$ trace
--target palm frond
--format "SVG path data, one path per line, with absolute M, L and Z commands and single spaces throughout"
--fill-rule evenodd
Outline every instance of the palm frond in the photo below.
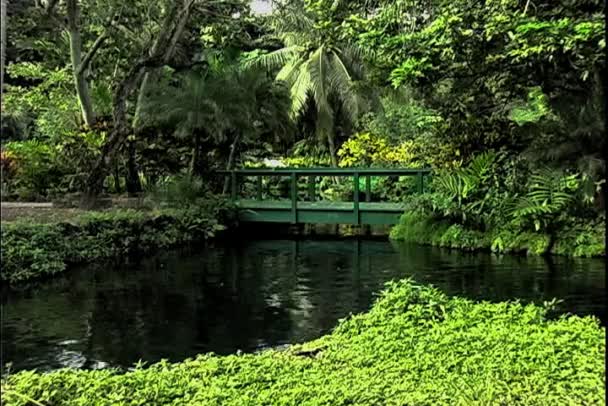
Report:
M 333 115 L 333 110 L 329 102 L 328 81 L 329 69 L 325 47 L 321 46 L 311 55 L 308 66 L 310 74 L 311 85 L 310 85 L 315 103 L 315 105 L 319 119 L 322 117 L 326 119 L 329 114 Z
M 299 46 L 290 46 L 265 54 L 259 55 L 258 57 L 247 60 L 243 63 L 245 68 L 256 67 L 261 67 L 269 71 L 277 69 L 285 65 L 293 58 L 299 54 L 303 49 Z
M 292 102 L 291 105 L 291 115 L 294 119 L 298 117 L 303 113 L 309 94 L 311 91 L 311 78 L 310 71 L 308 67 L 310 65 L 310 61 L 305 61 L 298 71 L 298 75 L 290 89 L 290 94 Z
M 334 50 L 347 70 L 352 74 L 353 80 L 360 80 L 364 79 L 366 72 L 365 61 L 373 60 L 374 56 L 372 50 L 365 50 L 361 47 L 351 44 L 346 44 Z
M 305 61 L 302 57 L 297 57 L 293 58 L 284 65 L 278 73 L 276 77 L 276 81 L 284 81 L 289 85 L 293 84 L 294 80 L 298 77 L 299 73 L 299 68 L 300 70 Z
M 284 7 L 280 7 L 272 18 L 270 23 L 275 32 L 281 33 L 294 32 L 300 32 L 304 33 L 313 31 L 314 27 L 314 21 L 302 6 L 293 5 L 289 5 Z
M 332 52 L 331 56 L 329 59 L 330 66 L 329 83 L 331 91 L 336 93 L 343 107 L 343 111 L 352 123 L 355 123 L 361 113 L 362 102 L 357 93 L 351 76 L 348 70 L 341 60 L 338 54 Z

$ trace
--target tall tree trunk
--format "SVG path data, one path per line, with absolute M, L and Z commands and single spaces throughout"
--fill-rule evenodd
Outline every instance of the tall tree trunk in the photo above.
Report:
M 193 136 L 193 144 L 191 160 L 190 165 L 190 172 L 191 176 L 195 176 L 200 175 L 200 167 L 201 165 L 200 160 L 201 140 L 199 132 L 195 132 Z
M 328 142 L 330 157 L 332 166 L 337 168 L 338 166 L 337 156 L 336 151 L 335 145 L 334 138 L 333 136 L 328 134 Z
M 70 54 L 74 81 L 77 95 L 81 109 L 83 120 L 88 128 L 94 125 L 95 117 L 88 84 L 85 77 L 86 69 L 82 69 L 82 41 L 80 33 L 79 20 L 79 13 L 78 0 L 67 0 L 68 31 L 70 43 Z
M 159 67 L 166 64 L 164 54 L 161 50 L 166 50 L 170 45 L 179 41 L 179 27 L 183 19 L 188 20 L 194 0 L 171 1 L 171 6 L 165 15 L 163 24 L 153 47 L 159 51 L 143 57 L 135 63 L 118 85 L 114 96 L 113 115 L 113 128 L 102 146 L 100 156 L 89 175 L 81 203 L 81 207 L 87 208 L 92 206 L 103 187 L 103 182 L 106 176 L 110 163 L 132 129 L 127 117 L 127 100 L 139 82 L 143 73 L 150 68 Z
M 234 165 L 235 155 L 236 148 L 240 137 L 238 134 L 231 145 L 229 156 L 228 158 L 226 170 L 230 170 L 232 169 Z M 227 176 L 224 181 L 223 190 L 222 189 L 222 194 L 226 194 L 228 190 L 229 184 L 229 179 Z
M 156 75 L 156 71 L 144 71 L 140 72 L 141 80 L 138 93 L 132 127 L 133 127 L 134 136 L 138 137 L 141 121 L 141 110 L 149 85 Z M 128 150 L 128 163 L 127 186 L 128 193 L 131 195 L 142 192 L 142 188 L 138 173 L 138 169 L 135 157 L 135 151 L 134 142 L 130 140 Z M 185 18 L 178 21 L 174 34 L 163 56 L 163 62 L 168 63 L 173 55 L 178 41 L 181 37 L 189 16 L 190 10 L 188 7 Z M 150 51 L 150 55 L 160 52 L 160 42 L 156 42 Z
M 127 153 L 128 157 L 127 162 L 127 170 L 126 189 L 130 197 L 136 195 L 142 191 L 142 188 L 136 163 L 136 152 L 135 145 L 134 141 L 130 140 L 127 143 Z
M 155 71 L 142 72 L 142 78 L 137 99 L 133 124 L 134 129 L 138 129 L 141 119 L 141 109 L 144 98 L 149 85 L 154 78 Z M 180 20 L 176 25 L 175 32 L 163 56 L 163 62 L 168 63 L 174 54 L 178 41 L 181 37 L 189 17 L 190 10 L 188 7 L 185 11 L 185 17 Z M 160 52 L 160 43 L 156 42 L 150 52 L 150 55 Z
M 118 164 L 115 164 L 114 167 L 114 183 L 115 193 L 119 194 L 121 193 L 120 176 Z
M 0 0 L 0 65 L 0 96 L 3 100 L 4 82 L 4 72 L 6 60 L 7 32 L 7 4 L 8 0 Z

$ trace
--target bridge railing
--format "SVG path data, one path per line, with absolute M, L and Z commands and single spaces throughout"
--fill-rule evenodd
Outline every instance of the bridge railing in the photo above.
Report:
M 360 185 L 360 178 L 365 177 L 365 202 L 371 202 L 371 176 L 409 176 L 416 177 L 417 192 L 424 193 L 424 177 L 431 173 L 430 168 L 395 168 L 389 169 L 367 168 L 277 168 L 273 169 L 265 168 L 252 168 L 250 169 L 239 169 L 227 171 L 217 171 L 218 174 L 230 177 L 230 194 L 233 201 L 238 200 L 239 180 L 245 177 L 256 177 L 256 200 L 263 200 L 262 191 L 262 177 L 290 177 L 290 197 L 293 212 L 297 211 L 298 195 L 298 177 L 308 177 L 308 194 L 311 201 L 315 201 L 316 185 L 316 177 L 322 176 L 331 177 L 353 177 L 353 195 L 354 211 L 358 213 L 359 207 Z

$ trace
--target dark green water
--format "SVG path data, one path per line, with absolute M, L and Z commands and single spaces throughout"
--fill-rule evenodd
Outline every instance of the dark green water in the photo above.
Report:
M 605 321 L 605 260 L 586 260 L 527 258 L 486 254 L 468 254 L 412 245 L 394 245 L 385 241 L 340 240 L 336 241 L 232 241 L 207 248 L 196 254 L 164 253 L 135 265 L 118 267 L 99 265 L 78 269 L 26 291 L 4 293 L 2 300 L 2 364 L 12 363 L 11 371 L 35 368 L 47 370 L 63 367 L 96 368 L 112 366 L 130 367 L 140 359 L 151 362 L 166 358 L 176 361 L 205 352 L 228 354 L 240 350 L 248 352 L 268 347 L 309 340 L 331 331 L 339 319 L 351 313 L 366 311 L 386 280 L 411 277 L 422 283 L 431 283 L 449 294 L 478 299 L 501 300 L 518 298 L 541 303 L 554 297 L 565 300 L 558 311 L 584 315 L 593 314 Z

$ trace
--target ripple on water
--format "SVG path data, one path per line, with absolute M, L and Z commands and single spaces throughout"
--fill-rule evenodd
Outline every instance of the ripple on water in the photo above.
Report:
M 110 269 L 108 264 L 98 264 L 74 270 L 25 292 L 8 292 L 2 296 L 3 305 L 2 334 L 3 363 L 12 362 L 12 370 L 31 369 L 49 370 L 65 367 L 94 369 L 112 367 L 130 368 L 139 360 L 154 362 L 164 358 L 177 361 L 205 352 L 223 354 L 258 351 L 270 348 L 285 348 L 290 344 L 310 340 L 332 330 L 338 320 L 350 314 L 368 310 L 386 281 L 410 277 L 421 283 L 432 284 L 448 294 L 486 300 L 499 301 L 516 298 L 541 303 L 554 297 L 563 300 L 553 315 L 570 312 L 582 315 L 593 314 L 605 321 L 605 260 L 554 258 L 549 259 L 462 253 L 427 247 L 361 240 L 319 241 L 272 240 L 268 241 L 231 241 L 229 246 L 219 243 L 198 253 L 168 252 L 145 260 L 139 264 Z

